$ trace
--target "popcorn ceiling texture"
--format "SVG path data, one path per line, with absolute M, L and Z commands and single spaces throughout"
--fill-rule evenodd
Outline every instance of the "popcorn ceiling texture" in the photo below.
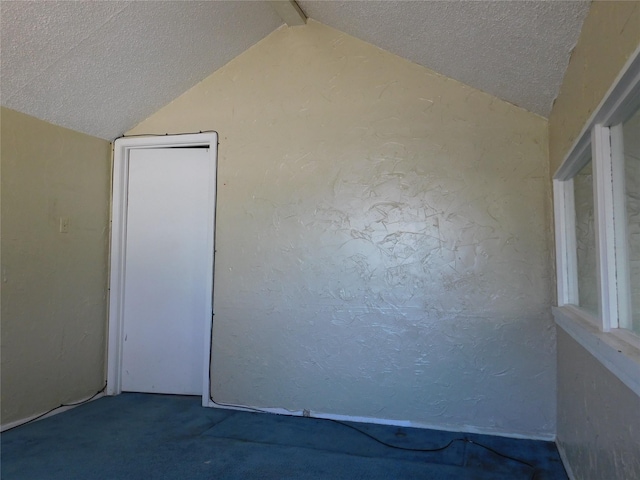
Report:
M 2 1 L 0 18 L 2 43 L 1 76 L 3 105 L 60 125 L 103 138 L 113 139 L 194 85 L 281 25 L 282 21 L 268 2 L 227 1 L 131 2 L 120 1 L 100 2 L 92 1 L 64 2 L 39 0 L 31 2 Z M 313 18 L 467 84 L 544 116 L 548 114 L 590 2 L 521 2 L 461 1 L 449 2 L 301 1 L 302 8 Z
M 546 120 L 311 20 L 306 27 L 278 30 L 129 132 L 135 134 L 217 130 L 220 136 L 216 247 L 212 373 L 212 395 L 218 402 L 404 421 L 443 428 L 551 438 L 555 430 L 555 337 L 550 311 L 552 289 Z
M 309 17 L 431 69 L 545 117 L 549 114 L 563 77 L 571 51 L 577 40 L 583 20 L 590 6 L 589 1 L 502 1 L 318 1 L 300 0 L 299 4 Z
M 204 78 L 281 25 L 282 21 L 267 2 L 192 2 L 122 1 L 100 2 L 91 0 L 76 2 L 41 1 L 29 2 L 2 1 L 0 8 L 2 51 L 1 63 L 2 105 L 75 130 L 108 139 L 113 139 Z

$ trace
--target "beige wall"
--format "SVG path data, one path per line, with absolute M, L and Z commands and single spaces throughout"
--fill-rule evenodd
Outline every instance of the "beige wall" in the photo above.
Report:
M 571 467 L 576 479 L 594 480 L 613 479 L 633 479 L 640 478 L 640 439 L 637 434 L 640 430 L 640 398 L 580 345 L 561 329 L 558 329 L 558 440 Z
M 552 292 L 546 120 L 312 21 L 306 26 L 278 30 L 129 132 L 157 134 L 214 130 L 220 133 L 212 374 L 213 398 L 219 402 L 414 422 L 444 428 L 549 437 L 555 433 L 555 340 L 549 310 Z
M 557 170 L 586 123 L 601 101 L 625 63 L 640 42 L 640 1 L 594 1 L 589 13 L 584 22 L 578 42 L 573 52 L 559 93 L 549 118 L 549 143 L 550 169 L 552 174 Z
M 107 249 L 110 176 L 110 146 L 109 142 L 49 124 L 18 112 L 1 108 L 1 163 L 2 173 L 1 210 L 2 246 L 1 349 L 1 420 L 3 425 L 96 393 L 104 384 L 107 275 Z M 70 221 L 69 233 L 59 233 L 59 217 L 68 217 Z
M 558 347 L 558 420 L 557 440 L 577 479 L 640 478 L 638 431 L 640 433 L 639 398 L 570 337 L 560 332 Z M 585 22 L 577 45 L 573 54 L 558 98 L 551 113 L 549 127 L 551 172 L 555 171 L 567 154 L 574 141 L 629 57 L 640 44 L 640 2 L 594 2 Z

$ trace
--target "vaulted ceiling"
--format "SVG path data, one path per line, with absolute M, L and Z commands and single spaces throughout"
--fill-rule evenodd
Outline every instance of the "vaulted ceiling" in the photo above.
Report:
M 283 21 L 272 2 L 258 1 L 53 1 L 49 0 L 23 1 L 1 0 L 0 5 L 1 46 L 0 97 L 2 105 L 66 127 L 107 139 L 117 137 L 203 79 L 282 25 Z M 571 53 L 590 5 L 589 1 L 325 1 L 299 0 L 298 4 L 306 16 L 533 112 L 546 117 L 558 92 Z

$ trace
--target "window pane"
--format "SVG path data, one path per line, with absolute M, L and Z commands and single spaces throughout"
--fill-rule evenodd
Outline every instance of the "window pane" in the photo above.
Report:
M 596 246 L 595 239 L 593 182 L 592 171 L 592 161 L 588 162 L 573 179 L 575 208 L 576 242 L 578 286 L 578 305 L 584 309 L 594 314 L 598 315 L 598 294 L 596 270 Z
M 628 244 L 628 252 L 630 263 L 630 285 L 632 321 L 630 326 L 636 333 L 640 333 L 640 110 L 623 125 L 624 152 L 625 162 L 625 198 Z

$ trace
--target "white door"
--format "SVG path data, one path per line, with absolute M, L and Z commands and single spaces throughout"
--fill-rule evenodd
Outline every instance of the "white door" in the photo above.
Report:
M 209 211 L 211 158 L 207 148 L 146 148 L 130 150 L 127 187 L 126 228 L 124 266 L 121 381 L 123 391 L 203 395 L 204 352 L 202 346 L 207 322 L 205 305 L 210 305 L 212 266 L 207 260 L 211 258 L 207 248 L 210 224 Z

